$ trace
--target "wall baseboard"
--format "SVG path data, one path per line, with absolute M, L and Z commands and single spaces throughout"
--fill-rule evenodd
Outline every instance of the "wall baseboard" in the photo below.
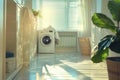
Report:
M 16 69 L 6 80 L 14 80 L 14 78 L 19 71 L 21 70 L 22 66 L 22 65 Z

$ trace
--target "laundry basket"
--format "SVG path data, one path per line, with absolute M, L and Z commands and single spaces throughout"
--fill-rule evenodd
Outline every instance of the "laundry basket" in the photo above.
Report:
M 79 46 L 81 54 L 86 56 L 90 56 L 91 50 L 90 41 L 88 37 L 81 37 L 83 38 L 79 38 L 78 42 L 79 40 Z

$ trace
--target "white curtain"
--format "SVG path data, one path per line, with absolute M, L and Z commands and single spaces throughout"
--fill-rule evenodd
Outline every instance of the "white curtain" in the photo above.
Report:
M 47 27 L 50 25 L 52 25 L 52 27 L 53 27 L 57 30 L 64 31 L 62 30 L 69 31 L 67 30 L 72 31 L 79 31 L 80 33 L 80 35 L 78 35 L 82 37 L 86 36 L 90 36 L 91 32 L 91 6 L 92 0 L 56 0 L 52 1 L 46 0 L 41 0 L 42 3 L 40 3 L 42 7 L 41 9 L 43 18 L 41 19 L 40 20 L 40 24 L 38 28 L 39 29 Z
M 80 17 L 81 15 L 81 27 L 80 25 L 81 29 L 80 36 L 83 37 L 90 37 L 91 35 L 91 17 L 92 5 L 91 7 L 92 3 L 92 0 L 79 0 L 81 4 L 80 11 L 81 13 Z
M 42 7 L 42 16 L 43 14 L 42 21 L 42 26 L 40 27 L 44 28 L 48 27 L 50 25 L 56 29 L 58 30 L 62 30 L 66 29 L 66 22 L 67 24 L 66 19 L 66 14 L 65 9 L 66 11 L 65 5 L 66 7 L 65 1 L 45 1 L 43 0 Z

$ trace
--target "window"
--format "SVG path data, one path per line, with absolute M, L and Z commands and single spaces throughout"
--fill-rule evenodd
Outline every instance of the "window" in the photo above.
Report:
M 66 16 L 65 12 L 66 8 L 65 10 L 65 3 L 66 5 L 65 1 L 43 1 L 42 6 L 42 12 L 43 20 L 42 27 L 48 27 L 48 25 L 52 25 L 52 27 L 56 28 L 58 30 L 65 29 L 66 27 Z
M 61 31 L 62 30 L 79 30 L 80 28 L 80 20 L 81 22 L 80 17 L 80 1 L 78 0 L 42 0 L 42 4 L 39 6 L 42 6 L 41 10 L 42 12 L 43 19 L 39 21 L 43 21 L 42 22 L 39 26 L 39 28 L 45 28 L 49 26 L 49 25 L 53 25 L 51 26 L 53 27 L 57 30 Z
M 75 1 L 77 2 L 69 2 L 69 6 L 68 10 L 69 8 L 68 15 L 68 21 L 69 29 L 76 30 L 80 29 L 80 18 L 81 20 L 80 15 L 80 5 L 79 1 Z

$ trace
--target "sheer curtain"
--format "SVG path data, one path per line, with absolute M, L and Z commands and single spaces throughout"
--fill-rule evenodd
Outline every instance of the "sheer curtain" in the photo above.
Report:
M 90 37 L 91 35 L 91 17 L 92 5 L 91 7 L 92 3 L 92 0 L 79 0 L 81 4 L 80 10 L 81 12 L 81 16 L 80 14 L 81 18 L 80 17 L 81 21 L 81 27 L 80 25 L 81 29 L 80 36 L 83 37 Z
M 42 5 L 42 17 L 43 15 L 42 20 L 42 26 L 40 27 L 44 28 L 48 27 L 50 25 L 56 29 L 57 30 L 66 30 L 67 25 L 67 21 L 66 8 L 66 1 L 64 0 L 43 0 Z
M 50 26 L 48 25 L 52 25 L 56 30 L 63 31 L 76 31 L 80 32 L 80 36 L 90 36 L 91 30 L 91 25 L 90 27 L 91 19 L 90 21 L 91 17 L 91 0 L 41 0 L 38 2 L 43 2 L 41 3 L 40 3 L 42 15 L 43 16 L 39 23 L 41 24 L 37 27 L 40 27 L 37 29 L 41 29 Z

